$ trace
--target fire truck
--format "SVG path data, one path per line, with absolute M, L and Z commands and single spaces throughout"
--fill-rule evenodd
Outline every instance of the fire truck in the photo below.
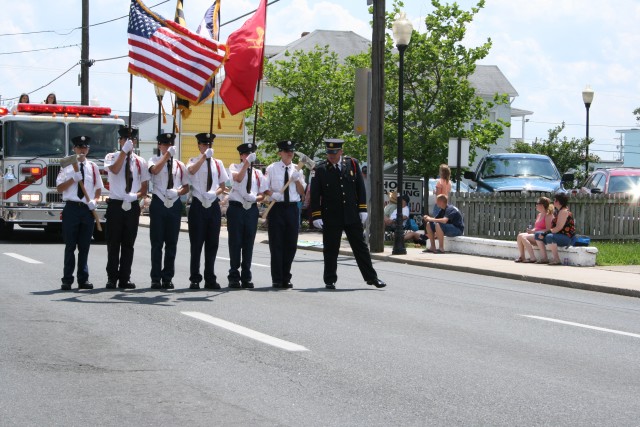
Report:
M 61 228 L 61 216 L 64 205 L 61 194 L 56 189 L 56 179 L 60 169 L 60 160 L 73 153 L 71 139 L 76 136 L 85 135 L 91 138 L 88 158 L 98 164 L 100 173 L 92 179 L 101 179 L 105 185 L 96 210 L 103 224 L 108 194 L 107 174 L 102 165 L 106 154 L 115 150 L 118 144 L 118 129 L 125 121 L 111 116 L 111 109 L 106 107 L 47 104 L 19 104 L 10 110 L 0 106 L 0 239 L 7 239 L 16 224 L 26 228 L 43 228 L 49 232 L 59 232 Z M 95 229 L 93 238 L 104 239 L 104 232 L 100 233 Z

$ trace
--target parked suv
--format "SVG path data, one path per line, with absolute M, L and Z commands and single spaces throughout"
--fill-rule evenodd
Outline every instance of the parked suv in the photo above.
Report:
M 577 192 L 588 194 L 601 194 L 626 193 L 638 197 L 640 196 L 640 168 L 612 168 L 610 169 L 598 169 L 591 173 L 580 186 Z
M 500 192 L 529 191 L 554 193 L 560 191 L 564 191 L 564 182 L 572 183 L 574 179 L 574 174 L 565 174 L 561 176 L 551 158 L 545 155 L 522 153 L 502 153 L 500 154 L 490 154 L 485 156 L 478 165 L 476 172 L 465 172 L 464 177 L 476 183 L 475 192 Z

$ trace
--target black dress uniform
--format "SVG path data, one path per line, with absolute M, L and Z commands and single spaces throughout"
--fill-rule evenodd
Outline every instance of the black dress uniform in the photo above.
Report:
M 382 287 L 387 285 L 377 277 L 372 264 L 369 250 L 364 239 L 361 213 L 366 214 L 367 210 L 365 186 L 358 162 L 350 157 L 341 156 L 340 161 L 335 165 L 327 161 L 320 162 L 315 169 L 315 174 L 311 182 L 311 199 L 312 221 L 322 220 L 323 238 L 324 273 L 323 278 L 327 289 L 335 289 L 335 283 L 337 279 L 337 263 L 342 233 L 345 232 L 360 271 L 367 284 Z M 334 154 L 341 152 L 343 141 L 337 140 L 326 140 L 327 153 Z
M 176 148 L 168 148 L 166 157 L 162 152 L 151 158 L 148 164 L 153 188 L 153 195 L 149 210 L 150 225 L 151 261 L 151 269 L 150 273 L 152 289 L 175 289 L 172 280 L 175 274 L 175 261 L 182 214 L 183 203 L 180 199 L 180 191 L 189 185 L 187 175 L 186 166 L 170 153 Z M 164 133 L 157 136 L 159 151 L 161 145 L 174 145 L 175 133 Z M 160 168 L 154 175 L 152 170 Z M 163 263 L 163 246 L 164 248 L 164 266 Z
M 106 288 L 111 289 L 115 288 L 118 281 L 118 288 L 127 289 L 135 289 L 135 284 L 130 281 L 131 271 L 134 254 L 134 246 L 139 225 L 140 207 L 138 200 L 138 192 L 145 194 L 150 177 L 146 161 L 132 152 L 126 153 L 120 150 L 115 153 L 110 153 L 105 157 L 104 166 L 108 173 L 109 189 L 109 197 L 106 214 L 107 265 L 106 269 L 108 278 Z M 120 140 L 124 147 L 126 138 L 137 139 L 138 129 L 123 127 L 119 129 Z M 122 166 L 117 174 L 111 169 L 121 156 L 126 156 Z
M 61 186 L 71 179 L 75 182 L 67 187 L 62 193 L 65 204 L 62 214 L 62 229 L 65 246 L 63 275 L 61 288 L 69 291 L 74 280 L 73 274 L 76 266 L 75 249 L 78 248 L 77 267 L 77 280 L 79 289 L 93 289 L 93 285 L 89 281 L 88 257 L 95 221 L 90 211 L 96 207 L 95 195 L 97 190 L 101 190 L 103 185 L 98 166 L 86 158 L 78 163 L 79 175 L 84 184 L 86 192 L 92 200 L 87 203 L 79 184 L 74 178 L 75 172 L 72 165 L 68 166 L 60 171 L 56 181 L 57 186 Z M 89 147 L 90 138 L 86 136 L 78 136 L 71 139 L 75 147 Z
M 201 164 L 196 171 L 195 166 L 206 156 L 206 152 L 189 160 L 187 168 L 192 186 L 192 200 L 188 215 L 188 221 L 190 245 L 190 289 L 199 289 L 203 277 L 206 289 L 221 289 L 214 272 L 215 260 L 217 255 L 221 225 L 221 211 L 217 191 L 220 187 L 224 187 L 226 182 L 229 178 L 222 161 L 212 158 L 213 151 Z M 210 148 L 216 135 L 207 133 L 200 133 L 195 136 L 199 143 Z M 203 246 L 204 246 L 204 270 L 202 275 L 200 272 L 200 265 Z

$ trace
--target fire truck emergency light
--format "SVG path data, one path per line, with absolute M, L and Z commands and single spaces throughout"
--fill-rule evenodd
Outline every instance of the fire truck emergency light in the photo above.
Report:
M 0 107 L 0 116 L 3 116 L 8 114 L 9 112 L 9 110 L 5 107 Z
M 24 167 L 21 169 L 21 173 L 24 175 L 41 175 L 42 172 L 42 168 L 40 167 Z
M 18 105 L 17 111 L 25 113 L 38 113 L 61 114 L 68 114 L 90 116 L 103 116 L 110 115 L 111 111 L 110 107 L 84 106 L 63 105 L 51 104 L 26 104 L 22 103 Z

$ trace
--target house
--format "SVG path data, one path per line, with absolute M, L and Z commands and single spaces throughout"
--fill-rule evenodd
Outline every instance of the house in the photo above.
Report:
M 640 167 L 640 129 L 636 128 L 630 128 L 632 129 L 620 130 L 616 130 L 616 133 L 620 133 L 621 135 L 620 145 L 618 147 L 620 150 L 620 159 L 619 159 L 624 167 Z

